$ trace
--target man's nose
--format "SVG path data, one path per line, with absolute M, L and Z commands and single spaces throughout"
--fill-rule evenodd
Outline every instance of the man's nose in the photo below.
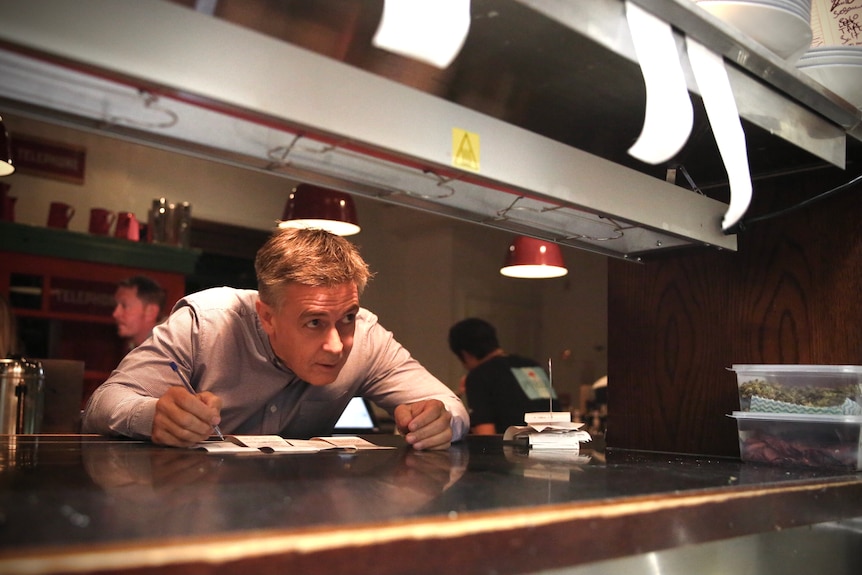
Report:
M 324 347 L 325 351 L 335 354 L 340 354 L 343 349 L 344 345 L 339 332 L 335 327 L 328 330 L 324 343 Z

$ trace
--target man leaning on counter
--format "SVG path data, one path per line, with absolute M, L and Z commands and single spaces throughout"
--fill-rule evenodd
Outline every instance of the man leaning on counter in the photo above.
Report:
M 375 315 L 358 304 L 371 272 L 354 245 L 345 239 L 322 230 L 278 229 L 255 255 L 258 291 L 219 287 L 181 298 L 166 321 L 155 327 L 151 338 L 130 352 L 88 401 L 83 418 L 83 432 L 151 439 L 156 444 L 185 447 L 207 439 L 217 424 L 227 434 L 275 434 L 297 438 L 330 434 L 349 399 L 360 394 L 392 413 L 397 428 L 411 446 L 418 450 L 443 449 L 464 436 L 470 422 L 465 408 L 454 392 L 433 376 L 379 324 Z M 180 379 L 185 375 L 197 394 L 187 392 Z M 171 363 L 176 363 L 180 374 L 172 372 Z

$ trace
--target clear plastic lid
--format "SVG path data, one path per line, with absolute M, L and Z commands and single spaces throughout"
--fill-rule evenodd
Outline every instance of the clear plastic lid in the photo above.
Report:
M 779 413 L 771 412 L 759 412 L 735 411 L 728 416 L 741 420 L 770 421 L 780 421 L 804 423 L 842 423 L 862 425 L 862 416 L 844 415 L 816 414 Z
M 862 366 L 854 365 L 833 365 L 811 364 L 733 364 L 730 370 L 738 372 L 745 372 L 762 373 L 766 372 L 775 373 L 833 374 L 851 374 L 862 375 Z

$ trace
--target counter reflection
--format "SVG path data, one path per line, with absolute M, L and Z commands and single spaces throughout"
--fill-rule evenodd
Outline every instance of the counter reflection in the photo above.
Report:
M 447 451 L 421 452 L 406 448 L 357 453 L 329 453 L 249 456 L 243 455 L 215 456 L 195 451 L 165 448 L 130 449 L 129 444 L 89 444 L 84 443 L 82 452 L 85 471 L 103 491 L 106 505 L 98 505 L 100 529 L 125 536 L 152 532 L 157 524 L 162 535 L 201 534 L 246 529 L 273 528 L 380 521 L 408 515 L 425 506 L 458 481 L 467 469 L 468 454 L 465 448 L 457 446 Z

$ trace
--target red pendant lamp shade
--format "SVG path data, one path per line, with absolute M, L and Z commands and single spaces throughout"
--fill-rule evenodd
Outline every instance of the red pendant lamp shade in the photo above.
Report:
M 0 176 L 4 176 L 12 174 L 15 170 L 13 163 L 11 152 L 11 140 L 3 122 L 2 117 L 0 117 Z
M 517 236 L 509 247 L 505 262 L 499 273 L 505 276 L 523 278 L 549 278 L 565 276 L 567 272 L 560 247 L 554 243 L 526 236 Z
M 346 193 L 305 183 L 298 185 L 291 193 L 285 206 L 283 217 L 278 227 L 308 228 L 316 228 L 323 229 L 342 236 L 353 235 L 360 231 L 355 205 L 351 196 Z

